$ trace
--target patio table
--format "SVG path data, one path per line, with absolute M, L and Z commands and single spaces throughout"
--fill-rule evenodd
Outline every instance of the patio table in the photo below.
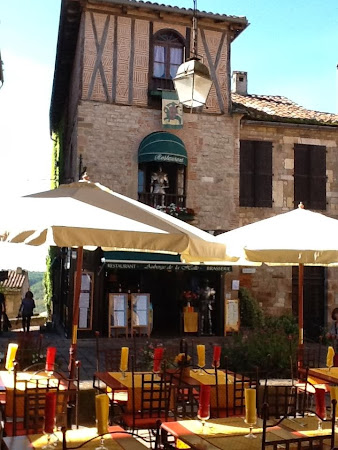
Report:
M 164 440 L 168 433 L 176 439 L 174 440 L 179 440 L 193 449 L 198 450 L 226 450 L 230 449 L 243 450 L 261 450 L 262 446 L 263 427 L 263 421 L 259 418 L 252 432 L 258 437 L 253 440 L 245 437 L 249 432 L 249 427 L 245 423 L 243 418 L 235 417 L 209 420 L 203 428 L 199 420 L 186 420 L 175 422 L 163 422 L 161 426 Z M 280 442 L 281 440 L 298 442 L 302 440 L 311 441 L 320 438 L 324 439 L 330 449 L 331 429 L 331 422 L 324 422 L 322 431 L 317 431 L 317 426 L 318 420 L 314 417 L 304 417 L 297 419 L 286 419 L 278 426 L 267 427 L 266 442 L 272 447 L 273 442 Z
M 97 389 L 101 391 L 110 392 L 114 395 L 114 393 L 124 391 L 128 393 L 127 398 L 127 404 L 125 408 L 126 411 L 132 411 L 132 397 L 131 393 L 132 387 L 132 372 L 125 372 L 125 376 L 124 379 L 121 372 L 95 372 L 94 376 L 93 385 L 94 389 Z M 142 374 L 146 374 L 149 373 L 149 379 L 150 381 L 151 374 L 148 372 L 134 372 L 135 401 L 135 409 L 138 410 L 141 408 L 141 398 L 142 378 Z M 171 402 L 170 407 L 172 408 L 174 404 L 174 400 L 171 396 Z M 103 382 L 104 388 L 101 387 Z
M 109 432 L 115 434 L 105 435 L 105 446 L 109 448 L 109 450 L 144 450 L 145 446 L 134 437 L 130 435 L 122 433 L 115 433 L 119 431 L 124 431 L 120 426 L 109 427 Z M 37 435 L 31 435 L 11 437 L 5 437 L 4 440 L 5 447 L 9 450 L 21 450 L 34 449 L 38 450 L 43 448 L 47 442 L 47 435 L 39 434 Z M 73 447 L 82 444 L 89 439 L 97 435 L 97 428 L 87 428 L 83 427 L 80 429 L 68 430 L 66 433 L 67 447 Z M 89 450 L 90 449 L 94 449 L 99 446 L 100 438 L 97 438 L 92 441 L 82 446 L 81 449 Z M 59 431 L 55 433 L 59 440 L 54 448 L 57 450 L 62 450 L 62 433 Z
M 201 384 L 211 386 L 210 400 L 210 404 L 214 409 L 217 405 L 216 392 L 216 384 L 215 369 L 206 369 L 201 372 L 199 369 L 190 369 L 189 372 L 183 372 L 181 379 L 181 382 L 192 391 L 194 389 L 199 389 Z M 232 372 L 228 372 L 228 385 L 226 388 L 226 375 L 225 370 L 217 369 L 219 401 L 219 408 L 226 408 L 226 390 L 228 393 L 228 407 L 232 409 L 234 401 L 234 375 Z M 244 383 L 244 388 L 249 384 Z
M 309 381 L 313 384 L 319 384 L 324 382 L 326 384 L 338 384 L 338 367 L 333 367 L 329 370 L 326 366 L 326 368 L 309 368 L 308 371 L 308 377 Z
M 16 389 L 19 395 L 16 406 L 16 413 L 18 417 L 23 417 L 24 413 L 24 399 L 23 394 L 25 386 L 30 387 L 26 382 L 32 379 L 36 380 L 38 379 L 43 381 L 49 379 L 49 386 L 53 386 L 53 382 L 55 379 L 55 387 L 57 387 L 59 378 L 61 380 L 60 385 L 60 389 L 68 390 L 68 389 L 76 391 L 76 387 L 74 383 L 72 383 L 68 386 L 66 379 L 60 376 L 62 375 L 56 372 L 49 376 L 43 372 L 37 374 L 36 372 L 17 372 L 16 385 Z M 0 392 L 5 394 L 3 401 L 6 405 L 6 416 L 13 416 L 14 382 L 14 372 L 10 373 L 7 371 L 0 371 Z M 32 382 L 32 387 L 36 387 L 36 384 Z

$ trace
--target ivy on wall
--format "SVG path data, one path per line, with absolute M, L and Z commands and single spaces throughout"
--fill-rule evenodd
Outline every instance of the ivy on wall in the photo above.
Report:
M 62 173 L 62 156 L 63 128 L 63 124 L 61 124 L 58 131 L 52 134 L 53 145 L 52 156 L 51 181 L 51 188 L 54 189 L 58 187 Z M 52 263 L 57 255 L 58 249 L 54 247 L 50 247 L 48 253 L 46 260 L 46 270 L 44 274 L 43 285 L 44 283 L 44 301 L 47 311 L 48 321 L 51 321 L 52 311 L 53 286 Z

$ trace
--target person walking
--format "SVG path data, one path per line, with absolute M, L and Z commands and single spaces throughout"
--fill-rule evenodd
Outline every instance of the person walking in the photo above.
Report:
M 35 307 L 35 302 L 33 298 L 33 294 L 31 291 L 27 291 L 24 298 L 23 297 L 19 311 L 19 313 L 22 318 L 22 323 L 23 331 L 25 331 L 29 332 L 31 318 L 33 314 L 33 310 Z

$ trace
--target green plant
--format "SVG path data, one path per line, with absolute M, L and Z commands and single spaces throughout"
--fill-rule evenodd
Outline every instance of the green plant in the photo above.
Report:
M 248 289 L 243 287 L 239 289 L 240 320 L 241 326 L 251 328 L 262 327 L 264 324 L 264 316 L 263 312 L 256 299 L 253 297 Z
M 140 370 L 151 370 L 153 365 L 154 349 L 154 345 L 150 342 L 146 341 L 146 342 L 143 347 L 140 348 L 138 353 L 138 363 Z

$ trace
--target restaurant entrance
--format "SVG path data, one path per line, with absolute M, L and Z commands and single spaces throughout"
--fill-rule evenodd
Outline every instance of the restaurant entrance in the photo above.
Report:
M 223 294 L 223 280 L 222 273 L 229 270 L 213 270 L 205 267 L 188 265 L 177 263 L 169 264 L 153 263 L 145 264 L 121 262 L 117 263 L 106 261 L 106 292 L 111 293 L 123 293 L 128 294 L 130 307 L 130 299 L 135 293 L 148 294 L 150 302 L 149 317 L 152 317 L 151 330 L 151 337 L 161 337 L 180 336 L 184 334 L 183 313 L 185 307 L 192 306 L 200 318 L 200 312 L 204 310 L 204 326 L 207 321 L 209 326 L 201 334 L 215 335 L 222 335 L 224 330 L 224 310 L 222 302 Z M 212 293 L 209 304 L 205 306 L 205 289 L 207 285 Z M 199 328 L 194 334 L 200 334 Z M 201 300 L 202 290 L 204 294 Z M 131 314 L 129 311 L 129 323 Z

